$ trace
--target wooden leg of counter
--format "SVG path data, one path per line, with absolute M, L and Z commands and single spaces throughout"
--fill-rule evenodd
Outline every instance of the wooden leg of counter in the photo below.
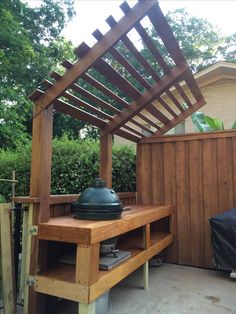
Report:
M 94 302 L 87 304 L 79 303 L 79 314 L 95 314 L 95 300 Z

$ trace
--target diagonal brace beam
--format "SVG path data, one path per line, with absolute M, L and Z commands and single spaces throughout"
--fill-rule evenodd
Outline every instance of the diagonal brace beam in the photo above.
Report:
M 190 70 L 186 64 L 183 64 L 177 68 L 172 69 L 169 74 L 166 75 L 158 82 L 152 85 L 150 89 L 148 90 L 132 103 L 129 107 L 124 109 L 102 128 L 102 134 L 110 133 L 114 133 L 117 129 L 121 127 L 128 121 L 136 115 L 141 111 L 149 104 L 169 88 L 182 79 L 185 73 Z

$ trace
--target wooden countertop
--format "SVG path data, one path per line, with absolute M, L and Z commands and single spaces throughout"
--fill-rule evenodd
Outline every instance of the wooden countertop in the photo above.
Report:
M 169 216 L 173 213 L 173 206 L 171 205 L 160 206 L 154 205 L 132 205 L 131 210 L 122 212 L 122 218 L 117 220 L 99 221 L 80 220 L 76 219 L 71 216 L 65 216 L 52 218 L 46 223 L 39 224 L 38 239 L 49 240 L 63 242 L 76 243 L 88 245 L 94 243 L 110 238 L 137 228 L 162 218 Z

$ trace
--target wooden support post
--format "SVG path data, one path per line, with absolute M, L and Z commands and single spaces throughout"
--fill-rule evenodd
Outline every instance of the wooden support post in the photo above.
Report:
M 145 249 L 149 248 L 151 244 L 150 239 L 150 222 L 143 227 L 143 243 L 144 249 Z M 147 290 L 149 285 L 149 263 L 150 262 L 146 261 L 143 266 L 143 286 L 145 290 Z
M 89 304 L 87 304 L 79 303 L 79 314 L 95 314 L 95 301 Z
M 76 266 L 76 275 L 75 282 L 80 284 L 81 285 L 89 286 L 98 280 L 99 270 L 99 243 L 94 243 L 96 244 L 88 245 L 77 245 Z
M 11 212 L 11 203 L 6 203 L 4 204 L 0 204 L 0 244 L 1 252 L 2 270 L 3 292 L 4 310 L 4 314 L 16 314 L 16 293 L 14 277 L 15 272 L 14 272 L 13 249 L 12 237 Z
M 50 197 L 51 175 L 51 165 L 52 143 L 53 110 L 53 109 L 53 105 L 44 110 L 39 112 L 40 108 L 35 108 L 33 124 L 32 151 L 31 173 L 30 188 L 30 197 L 39 197 L 41 203 L 37 204 L 30 204 L 29 213 L 29 227 L 32 225 L 38 225 L 39 222 L 46 222 L 49 220 L 50 210 Z M 26 269 L 27 271 L 26 275 L 34 276 L 44 270 L 45 270 L 47 257 L 47 249 L 45 249 L 45 243 L 38 240 L 37 236 L 33 235 L 28 235 L 28 240 Z M 27 287 L 25 295 L 25 305 L 24 314 L 44 314 L 45 310 L 45 296 L 42 294 L 38 294 L 35 292 L 33 287 Z
M 108 133 L 103 136 L 100 136 L 100 163 L 99 174 L 100 178 L 101 178 L 107 182 L 107 187 L 111 188 L 112 186 L 112 134 Z

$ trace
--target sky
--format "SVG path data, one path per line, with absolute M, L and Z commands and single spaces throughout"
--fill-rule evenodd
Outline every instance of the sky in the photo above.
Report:
M 116 0 L 75 0 L 76 17 L 69 24 L 63 32 L 63 35 L 68 39 L 72 41 L 75 46 L 77 46 L 83 41 L 84 41 L 91 46 L 95 41 L 92 35 L 91 35 L 94 30 L 99 28 L 104 34 L 109 28 L 104 20 L 110 15 L 113 15 L 116 20 L 118 20 L 124 15 L 118 6 L 124 1 Z M 228 35 L 236 32 L 236 20 L 235 16 L 236 10 L 236 0 L 192 0 L 160 0 L 159 2 L 162 10 L 165 14 L 170 11 L 180 8 L 186 8 L 190 15 L 194 15 L 198 17 L 205 18 L 214 25 L 218 26 L 224 35 Z M 132 0 L 128 2 L 131 7 L 138 1 Z M 35 0 L 28 0 L 32 6 Z

